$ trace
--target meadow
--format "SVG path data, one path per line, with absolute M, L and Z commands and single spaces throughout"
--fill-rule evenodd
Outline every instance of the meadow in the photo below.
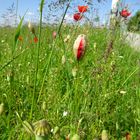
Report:
M 42 133 L 47 133 L 47 139 L 67 140 L 72 138 L 72 136 L 77 134 L 77 138 L 74 140 L 92 140 L 97 137 L 102 137 L 102 131 L 106 131 L 109 140 L 129 140 L 126 135 L 130 135 L 132 140 L 139 140 L 140 130 L 140 53 L 130 48 L 118 29 L 113 43 L 113 47 L 106 58 L 106 49 L 110 41 L 113 37 L 109 30 L 105 28 L 94 28 L 88 24 L 86 25 L 68 25 L 62 24 L 58 26 L 43 26 L 42 28 L 41 23 L 35 29 L 38 40 L 34 41 L 34 36 L 27 26 L 19 26 L 16 28 L 4 27 L 0 28 L 0 105 L 0 140 L 35 140 L 34 132 L 31 130 L 34 123 L 42 119 L 47 120 L 49 127 L 47 125 L 47 130 L 38 130 Z M 84 57 L 78 61 L 73 54 L 73 45 L 75 40 L 79 34 L 86 34 L 87 42 Z M 55 38 L 51 34 L 55 31 L 59 31 Z

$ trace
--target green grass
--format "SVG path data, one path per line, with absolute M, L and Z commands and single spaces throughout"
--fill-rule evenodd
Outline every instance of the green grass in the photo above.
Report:
M 1 94 L 0 103 L 4 103 L 4 111 L 0 118 L 0 140 L 22 140 L 35 139 L 27 134 L 24 129 L 22 123 L 25 120 L 32 123 L 44 118 L 47 119 L 53 129 L 58 126 L 62 136 L 66 136 L 70 133 L 72 135 L 76 133 L 80 135 L 81 140 L 90 140 L 96 137 L 100 137 L 102 130 L 107 130 L 110 140 L 121 140 L 127 132 L 131 133 L 133 139 L 135 140 L 140 131 L 140 116 L 139 112 L 140 89 L 139 87 L 140 83 L 140 53 L 135 51 L 124 43 L 119 37 L 116 38 L 113 50 L 106 62 L 103 56 L 110 38 L 108 30 L 102 29 L 96 29 L 86 26 L 82 27 L 62 26 L 60 33 L 61 35 L 54 40 L 52 37 L 52 33 L 55 29 L 51 27 L 44 27 L 42 30 L 42 34 L 40 40 L 39 56 L 37 78 L 35 79 L 37 52 L 36 53 L 37 45 L 33 41 L 33 36 L 26 27 L 23 27 L 20 34 L 23 38 L 23 41 L 18 41 L 17 45 L 15 49 L 14 57 L 19 55 L 12 63 L 5 65 L 12 59 L 11 50 L 13 44 L 15 28 L 0 28 L 0 35 L 1 40 L 0 45 L 0 66 L 5 66 L 0 72 L 0 92 Z M 77 62 L 74 57 L 72 48 L 75 40 L 79 34 L 86 34 L 88 45 L 83 59 Z M 62 40 L 69 34 L 71 39 L 66 43 Z M 75 78 L 72 74 L 72 70 L 77 67 L 77 72 Z M 65 55 L 66 63 L 62 64 L 61 60 L 63 55 Z M 15 77 L 11 87 L 11 77 Z M 12 74 L 11 68 L 13 62 L 14 70 Z M 68 113 L 66 116 L 63 116 L 64 111 Z M 50 139 L 55 139 L 51 134 Z M 35 94 L 34 91 L 34 86 L 36 86 Z M 96 48 L 94 48 L 94 43 L 96 43 Z M 34 95 L 34 104 L 32 101 Z M 125 91 L 124 95 L 121 91 Z M 43 106 L 45 103 L 45 111 Z M 18 118 L 18 114 L 22 119 Z

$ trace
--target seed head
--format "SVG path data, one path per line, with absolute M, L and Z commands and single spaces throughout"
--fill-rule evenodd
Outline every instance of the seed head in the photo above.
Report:
M 51 130 L 50 124 L 46 121 L 48 120 L 43 119 L 35 123 L 34 124 L 34 131 L 35 135 L 40 136 L 48 136 Z

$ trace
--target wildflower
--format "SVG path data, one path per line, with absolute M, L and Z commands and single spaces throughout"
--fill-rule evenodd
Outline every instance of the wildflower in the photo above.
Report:
M 86 36 L 83 34 L 82 34 L 78 36 L 74 43 L 73 47 L 73 51 L 75 56 L 77 60 L 80 60 L 83 56 L 85 51 L 86 43 Z
M 29 30 L 35 35 L 35 29 L 29 21 L 28 26 Z
M 2 115 L 4 111 L 4 103 L 1 103 L 0 106 L 0 115 Z
M 55 39 L 57 35 L 58 34 L 54 31 L 52 35 L 54 39 Z
M 108 135 L 106 130 L 103 130 L 101 135 L 102 139 L 103 140 L 108 140 Z
M 126 9 L 123 9 L 120 13 L 121 16 L 125 18 L 126 18 L 132 14 Z
M 19 41 L 23 41 L 23 37 L 21 36 L 19 36 L 18 39 Z
M 87 11 L 88 7 L 89 6 L 78 6 L 78 9 L 80 13 L 83 13 Z
M 81 13 L 75 13 L 73 16 L 74 20 L 77 21 L 81 20 L 82 18 L 82 17 Z
M 38 41 L 38 39 L 35 35 L 34 39 L 34 43 L 37 43 Z
M 68 112 L 66 111 L 63 112 L 63 117 L 67 116 L 68 114 Z

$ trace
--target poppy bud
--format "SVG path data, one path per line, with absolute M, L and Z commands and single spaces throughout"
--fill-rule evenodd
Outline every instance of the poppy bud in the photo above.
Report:
M 73 77 L 76 77 L 77 69 L 75 66 L 72 70 L 72 73 Z
M 0 115 L 2 115 L 4 111 L 4 103 L 1 103 L 0 106 Z
M 80 60 L 83 56 L 85 51 L 86 43 L 86 36 L 83 34 L 82 34 L 78 36 L 74 43 L 73 48 L 74 55 L 77 60 Z
M 65 64 L 66 60 L 65 55 L 63 55 L 61 60 L 62 64 Z
M 29 21 L 28 26 L 29 30 L 35 35 L 35 30 L 31 23 Z
M 80 140 L 80 136 L 78 134 L 74 134 L 71 140 Z
M 45 111 L 46 111 L 47 107 L 47 105 L 45 101 L 42 103 L 42 110 Z
M 108 140 L 108 135 L 106 130 L 103 130 L 101 135 L 102 139 L 103 140 Z

